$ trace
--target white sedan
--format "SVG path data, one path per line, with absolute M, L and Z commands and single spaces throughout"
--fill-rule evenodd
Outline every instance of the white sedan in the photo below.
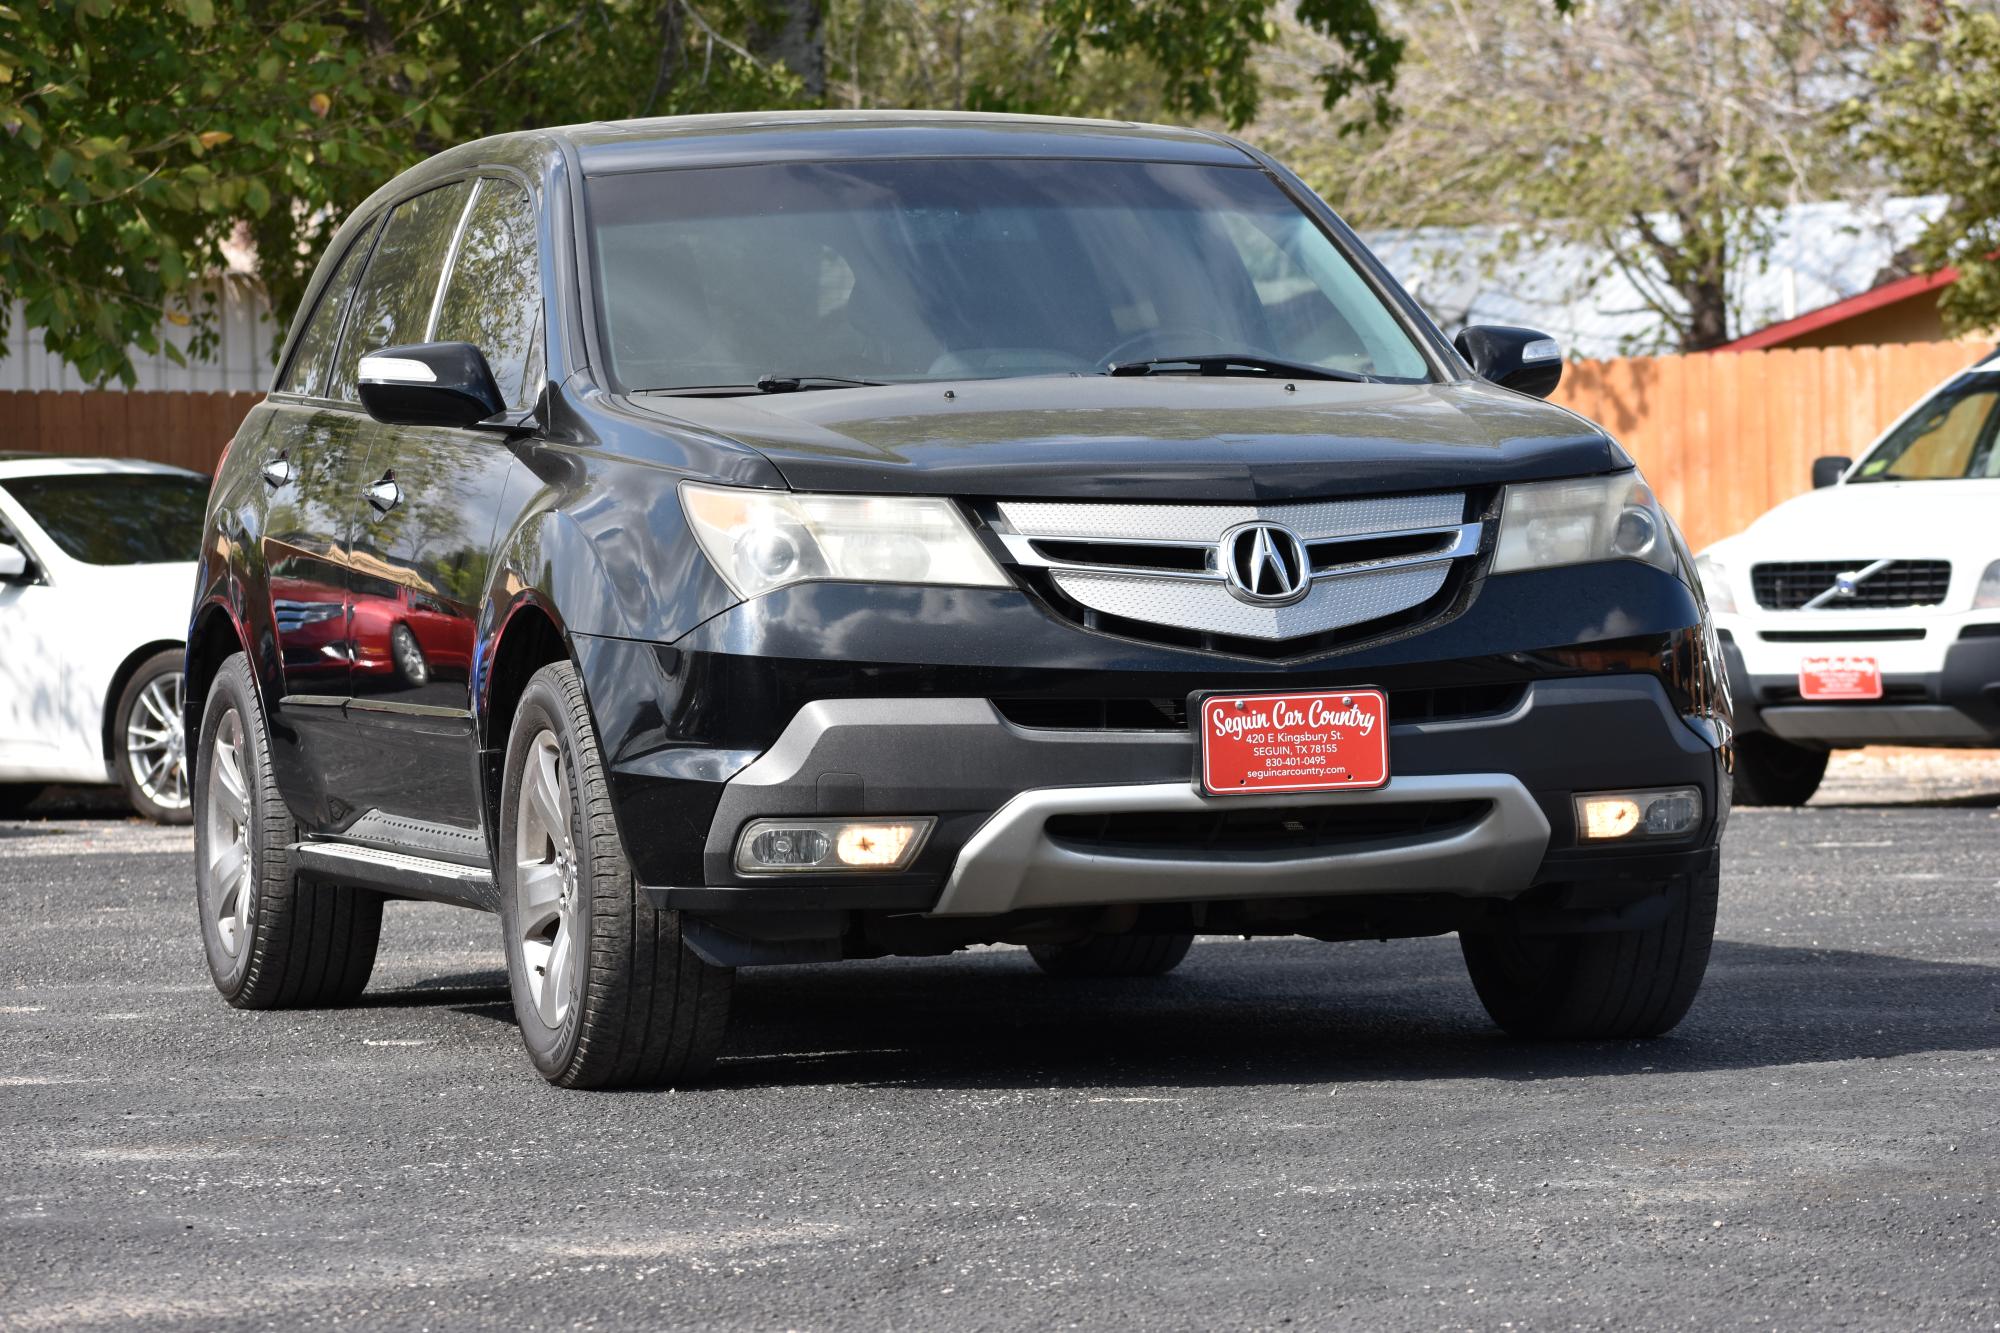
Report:
M 209 479 L 188 470 L 136 461 L 0 454 L 0 817 L 17 812 L 47 783 L 123 784 L 138 812 L 162 822 L 185 823 L 191 818 L 182 729 L 182 677 L 188 601 Z
M 1736 723 L 1735 794 L 1742 804 L 1800 805 L 1814 793 L 1834 748 L 1879 744 L 1933 747 L 1983 747 L 2000 744 L 2000 353 L 1949 379 L 1898 421 L 1857 461 L 1822 457 L 1814 468 L 1815 489 L 1775 507 L 1741 533 L 1708 547 L 1697 562 L 1729 669 Z

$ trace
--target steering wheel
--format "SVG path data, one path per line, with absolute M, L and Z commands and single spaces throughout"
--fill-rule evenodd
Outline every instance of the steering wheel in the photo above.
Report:
M 1101 367 L 1120 363 L 1127 351 L 1150 345 L 1157 355 L 1217 353 L 1230 350 L 1228 341 L 1212 330 L 1191 324 L 1177 325 L 1168 324 L 1138 332 L 1120 341 L 1097 360 Z M 1186 344 L 1177 341 L 1183 335 L 1187 335 Z

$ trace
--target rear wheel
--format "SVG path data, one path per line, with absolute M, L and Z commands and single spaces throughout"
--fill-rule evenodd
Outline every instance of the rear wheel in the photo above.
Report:
M 163 824 L 188 824 L 193 818 L 183 724 L 183 653 L 176 648 L 155 654 L 139 667 L 120 695 L 113 721 L 116 771 L 134 809 L 144 817 Z
M 1686 1014 L 1701 984 L 1710 953 L 1718 899 L 1718 873 L 1711 870 L 1676 890 L 1665 920 L 1645 929 L 1584 934 L 1527 934 L 1508 929 L 1461 934 L 1462 951 L 1475 989 L 1492 1019 L 1512 1035 L 1529 1038 L 1601 1039 L 1654 1037 L 1673 1028 Z
M 568 662 L 537 671 L 518 705 L 507 751 L 502 791 L 499 872 L 504 937 L 513 1002 L 525 1044 L 537 1069 L 553 1084 L 587 1088 L 690 1084 L 713 1064 L 724 1037 L 734 970 L 708 964 L 683 941 L 679 912 L 655 908 L 638 889 L 614 824 L 606 776 L 580 683 Z
M 1805 804 L 1819 787 L 1830 760 L 1830 751 L 1799 746 L 1760 732 L 1737 737 L 1734 745 L 1733 804 L 1748 806 L 1796 806 Z
M 201 725 L 194 794 L 197 901 L 205 953 L 217 987 L 229 1004 L 242 1008 L 300 1007 L 348 1003 L 363 991 L 377 954 L 383 897 L 367 890 L 303 880 L 290 868 L 288 850 L 297 829 L 274 781 L 262 711 L 245 657 L 236 653 L 223 664 L 209 692 Z
M 1179 965 L 1188 954 L 1194 939 L 1192 932 L 1168 934 L 1093 934 L 1080 941 L 1053 945 L 1031 945 L 1029 952 L 1040 969 L 1051 976 L 1066 978 L 1138 978 L 1164 975 Z

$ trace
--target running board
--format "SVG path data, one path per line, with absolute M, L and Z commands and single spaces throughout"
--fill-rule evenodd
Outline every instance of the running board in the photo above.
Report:
M 381 891 L 404 897 L 471 906 L 498 912 L 499 894 L 488 869 L 397 852 L 332 842 L 301 842 L 289 846 L 289 860 L 297 872 L 341 884 Z

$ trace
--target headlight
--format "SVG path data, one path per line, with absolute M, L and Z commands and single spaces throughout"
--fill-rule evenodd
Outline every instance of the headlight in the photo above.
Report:
M 1972 605 L 1974 609 L 2000 608 L 2000 561 L 1995 561 L 1986 568 L 1976 589 Z
M 1727 569 L 1711 557 L 1706 554 L 1696 557 L 1695 566 L 1711 612 L 1734 613 L 1737 609 L 1729 582 Z
M 1008 578 L 985 551 L 953 503 L 933 497 L 864 497 L 725 488 L 683 483 L 680 493 L 689 522 L 705 554 L 732 589 L 746 599 L 787 585 L 813 580 L 972 586 L 1007 586 Z
M 1675 561 L 1666 518 L 1645 482 L 1635 470 L 1606 476 L 1507 486 L 1492 573 L 1502 573 L 1609 560 L 1636 560 L 1673 572 Z

